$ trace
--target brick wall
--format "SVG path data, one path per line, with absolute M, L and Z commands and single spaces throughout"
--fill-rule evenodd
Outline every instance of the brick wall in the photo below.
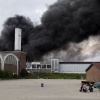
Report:
M 12 64 L 5 64 L 4 67 L 5 65 L 4 70 L 6 71 L 10 71 L 14 73 L 17 73 L 17 66 Z
M 25 69 L 26 67 L 26 53 L 22 52 L 14 52 L 14 53 L 19 59 L 19 71 L 21 71 L 21 69 Z
M 99 70 L 94 66 L 92 66 L 86 73 L 86 80 L 89 81 L 95 82 L 100 80 L 100 70 Z
M 17 51 L 7 51 L 5 52 L 1 52 L 1 54 L 5 55 L 10 53 L 14 54 L 18 57 L 19 61 L 19 72 L 22 71 L 20 70 L 24 68 L 25 70 L 26 66 L 26 53 L 25 52 Z M 15 65 L 10 64 L 6 64 L 4 65 L 4 69 L 5 71 L 9 70 L 13 72 L 13 73 L 17 72 L 17 66 Z M 1 66 L 0 68 L 1 70 Z M 16 66 L 16 67 L 15 68 L 15 66 Z

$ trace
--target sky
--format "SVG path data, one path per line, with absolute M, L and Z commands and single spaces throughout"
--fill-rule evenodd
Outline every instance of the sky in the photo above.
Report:
M 40 19 L 42 15 L 48 8 L 48 6 L 52 4 L 58 0 L 0 0 L 0 31 L 1 31 L 3 27 L 2 28 L 4 21 L 6 21 L 7 18 L 12 17 L 18 14 L 18 15 L 22 15 L 26 17 L 29 17 L 33 23 L 38 24 L 40 23 Z

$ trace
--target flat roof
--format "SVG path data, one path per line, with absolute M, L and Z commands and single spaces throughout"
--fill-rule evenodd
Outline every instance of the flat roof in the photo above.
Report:
M 93 62 L 59 62 L 59 64 L 90 64 L 95 63 Z M 96 63 L 98 63 L 98 62 L 94 62 Z M 99 63 L 100 63 L 100 62 L 99 62 Z

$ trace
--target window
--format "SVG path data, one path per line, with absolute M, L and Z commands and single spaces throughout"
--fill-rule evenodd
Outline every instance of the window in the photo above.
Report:
M 51 69 L 51 65 L 47 65 L 47 68 L 50 69 Z
M 17 65 L 17 61 L 15 57 L 12 55 L 10 55 L 6 57 L 5 62 L 7 64 L 12 64 Z
M 37 65 L 37 69 L 40 69 L 41 67 L 41 65 Z
M 42 65 L 42 68 L 46 68 L 46 65 Z
M 32 65 L 32 68 L 35 69 L 36 69 L 36 65 Z

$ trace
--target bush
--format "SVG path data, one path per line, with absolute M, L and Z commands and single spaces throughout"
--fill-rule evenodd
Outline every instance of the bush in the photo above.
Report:
M 86 77 L 86 75 L 85 74 L 73 73 L 44 73 L 40 72 L 42 73 L 34 72 L 32 75 L 33 78 L 37 78 L 50 79 L 81 79 L 81 76 L 84 80 Z
M 13 73 L 10 71 L 5 71 L 4 74 L 5 74 L 5 78 L 9 79 L 13 78 Z
M 5 76 L 5 75 L 4 71 L 0 70 L 0 78 L 4 78 Z
M 13 74 L 13 78 L 15 79 L 19 79 L 20 78 L 19 75 L 15 74 Z
M 21 69 L 21 71 L 20 76 L 22 77 L 26 77 L 30 74 L 25 70 L 27 69 Z
M 86 74 L 72 73 L 51 73 L 39 72 L 29 73 L 25 70 L 27 69 L 22 69 L 20 75 L 14 74 L 10 71 L 1 71 L 0 69 L 0 78 L 3 79 L 18 79 L 22 78 L 33 79 L 43 78 L 44 79 L 82 79 L 80 78 L 85 79 L 86 78 Z

